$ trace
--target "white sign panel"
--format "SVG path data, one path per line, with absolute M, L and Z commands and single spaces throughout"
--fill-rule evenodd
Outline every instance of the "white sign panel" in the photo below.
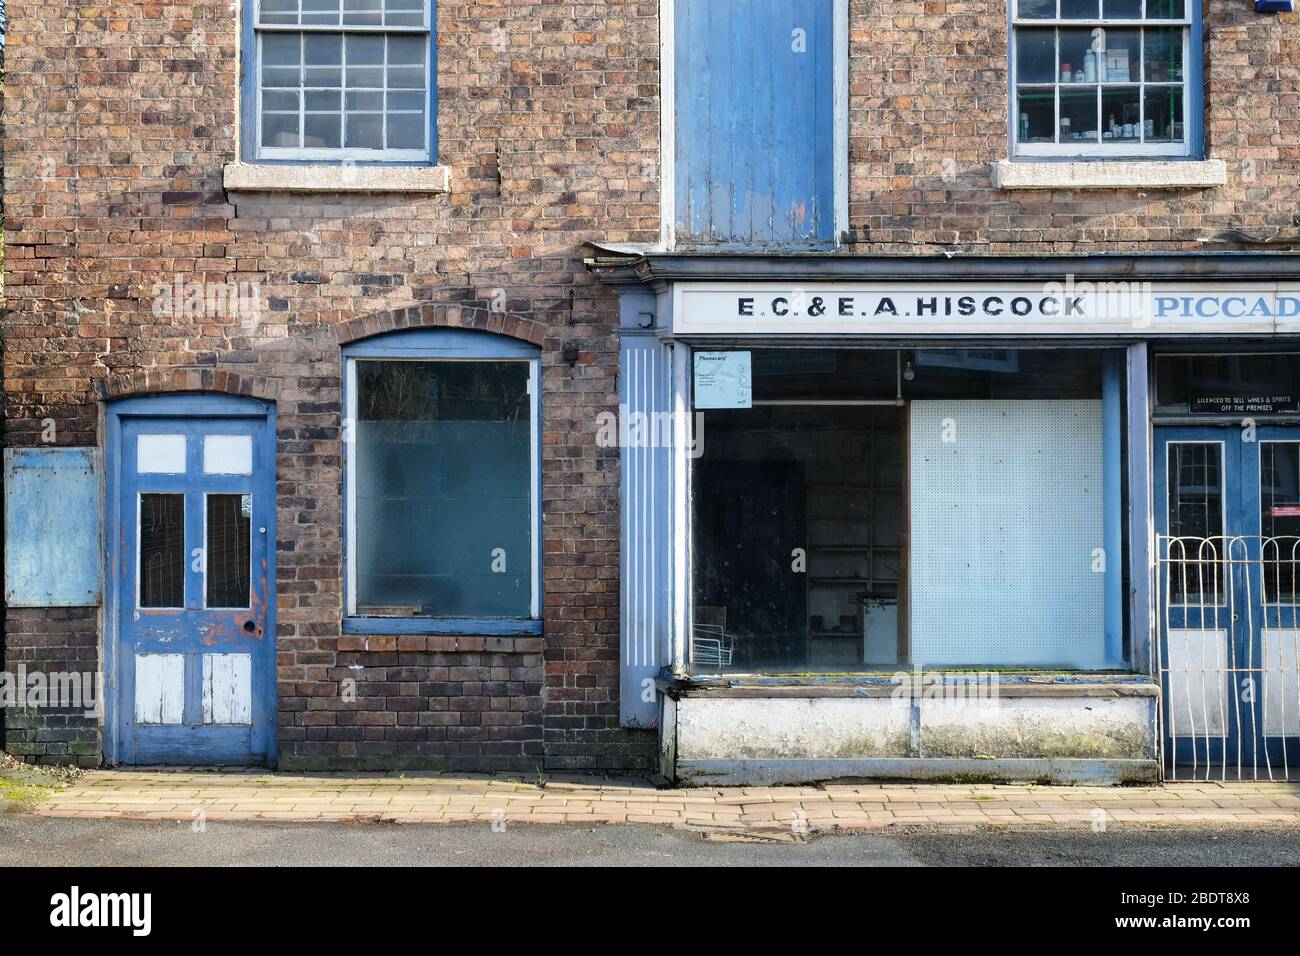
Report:
M 1199 335 L 1300 333 L 1300 283 L 1174 285 L 1139 281 L 1087 282 L 1067 280 L 1050 282 L 893 284 L 889 283 L 811 283 L 798 287 L 766 283 L 676 283 L 674 294 L 672 332 L 677 335 L 809 335 L 842 334 L 882 336 L 961 335 L 1064 335 L 1099 334 L 1140 338 L 1164 335 Z
M 752 384 L 751 353 L 747 351 L 696 351 L 693 356 L 694 362 L 694 407 L 698 409 L 747 409 L 752 407 Z

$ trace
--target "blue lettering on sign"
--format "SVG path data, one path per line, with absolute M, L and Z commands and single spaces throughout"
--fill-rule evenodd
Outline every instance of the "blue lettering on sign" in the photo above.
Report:
M 1156 296 L 1155 301 L 1155 315 L 1157 319 L 1172 317 L 1209 319 L 1216 318 L 1242 319 L 1247 318 L 1288 318 L 1300 315 L 1300 296 L 1279 296 L 1274 300 L 1266 296 L 1233 295 L 1229 296 Z

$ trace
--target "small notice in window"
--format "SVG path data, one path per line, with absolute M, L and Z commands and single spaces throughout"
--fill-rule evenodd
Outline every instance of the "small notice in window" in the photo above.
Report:
M 697 409 L 747 409 L 752 407 L 752 382 L 751 353 L 747 351 L 716 351 L 710 352 L 696 351 L 694 355 L 694 404 Z
M 1300 505 L 1280 505 L 1278 506 L 1273 506 L 1270 513 L 1272 518 L 1291 518 L 1300 517 Z

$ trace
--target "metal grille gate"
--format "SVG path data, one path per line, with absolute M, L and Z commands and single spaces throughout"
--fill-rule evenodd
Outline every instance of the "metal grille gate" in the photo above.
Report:
M 1160 715 L 1166 777 L 1171 780 L 1300 779 L 1300 537 L 1223 536 L 1203 538 L 1158 536 L 1157 543 L 1157 604 L 1159 620 L 1156 660 L 1162 688 Z

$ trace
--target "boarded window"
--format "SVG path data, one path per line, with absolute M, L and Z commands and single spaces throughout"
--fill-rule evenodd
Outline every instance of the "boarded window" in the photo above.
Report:
M 820 246 L 833 244 L 835 237 L 835 40 L 833 0 L 677 0 L 675 24 L 675 230 L 677 245 Z

